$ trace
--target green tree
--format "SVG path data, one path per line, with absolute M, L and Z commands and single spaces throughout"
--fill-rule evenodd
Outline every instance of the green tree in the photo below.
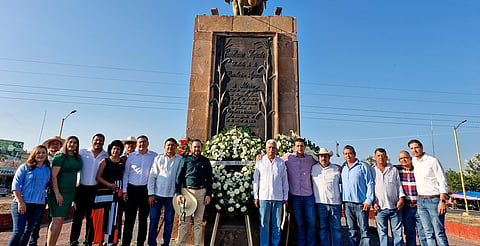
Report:
M 448 187 L 450 193 L 454 193 L 457 192 L 462 191 L 462 188 L 460 174 L 450 169 L 448 170 L 447 170 L 445 174 L 447 179 Z
M 365 159 L 361 160 L 362 162 L 367 164 L 371 166 L 375 166 L 376 164 L 376 162 L 373 155 L 368 155 Z
M 373 167 L 374 165 L 375 167 L 376 163 L 375 159 L 373 155 L 368 155 L 366 158 L 361 160 L 362 162 L 367 164 Z M 391 164 L 390 157 L 388 157 L 387 164 Z
M 471 175 L 476 175 L 480 174 L 480 153 L 477 153 L 473 155 L 473 157 L 469 160 L 465 160 L 464 165 L 466 166 L 465 171 L 466 174 Z
M 452 193 L 459 192 L 463 191 L 461 181 L 460 173 L 452 170 L 448 170 L 446 173 L 446 176 L 448 184 L 449 192 Z M 480 191 L 480 174 L 471 175 L 465 174 L 464 176 L 465 190 L 468 191 Z

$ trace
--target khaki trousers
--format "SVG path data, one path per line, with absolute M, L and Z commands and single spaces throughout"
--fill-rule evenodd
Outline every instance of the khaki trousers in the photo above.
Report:
M 202 240 L 203 218 L 205 207 L 204 201 L 206 194 L 206 188 L 197 190 L 191 189 L 187 190 L 192 193 L 195 197 L 197 201 L 197 207 L 193 215 L 194 225 L 194 246 L 202 246 Z M 179 226 L 179 240 L 177 245 L 182 246 L 186 245 L 187 236 L 189 229 L 191 217 L 190 215 L 189 217 L 185 218 L 185 222 L 180 219 Z

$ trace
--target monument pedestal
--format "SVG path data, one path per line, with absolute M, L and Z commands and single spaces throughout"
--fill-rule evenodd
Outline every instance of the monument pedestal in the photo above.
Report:
M 191 71 L 190 87 L 186 136 L 206 140 L 226 127 L 239 126 L 249 127 L 253 134 L 264 139 L 273 138 L 279 134 L 290 134 L 291 130 L 300 134 L 299 109 L 298 62 L 298 44 L 296 38 L 296 19 L 292 17 L 280 16 L 210 16 L 204 15 L 196 17 L 195 24 Z
M 290 135 L 290 130 L 300 135 L 298 56 L 298 44 L 296 38 L 296 21 L 295 17 L 277 16 L 211 16 L 204 15 L 196 17 L 195 21 L 186 136 L 193 139 L 197 138 L 205 141 L 218 134 L 226 127 L 248 127 L 252 134 L 265 140 L 274 138 L 279 134 Z M 244 216 L 234 217 L 222 216 L 216 234 L 214 232 L 216 210 L 207 207 L 205 218 L 206 222 L 204 240 L 205 245 L 209 244 L 213 233 L 215 238 L 215 245 L 248 245 Z M 254 209 L 250 215 L 253 243 L 258 246 L 259 234 L 259 222 L 258 209 Z

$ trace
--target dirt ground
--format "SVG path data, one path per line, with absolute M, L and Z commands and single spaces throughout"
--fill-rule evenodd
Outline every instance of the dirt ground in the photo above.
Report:
M 4 199 L 0 200 L 0 214 L 3 214 L 10 213 L 11 203 L 12 205 L 12 199 Z

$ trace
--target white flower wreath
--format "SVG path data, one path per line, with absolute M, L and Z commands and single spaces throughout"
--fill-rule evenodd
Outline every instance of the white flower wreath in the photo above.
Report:
M 213 168 L 214 181 L 212 185 L 214 202 L 216 210 L 222 213 L 230 215 L 241 214 L 247 214 L 251 204 L 253 192 L 252 188 L 254 165 L 234 166 L 214 165 Z

